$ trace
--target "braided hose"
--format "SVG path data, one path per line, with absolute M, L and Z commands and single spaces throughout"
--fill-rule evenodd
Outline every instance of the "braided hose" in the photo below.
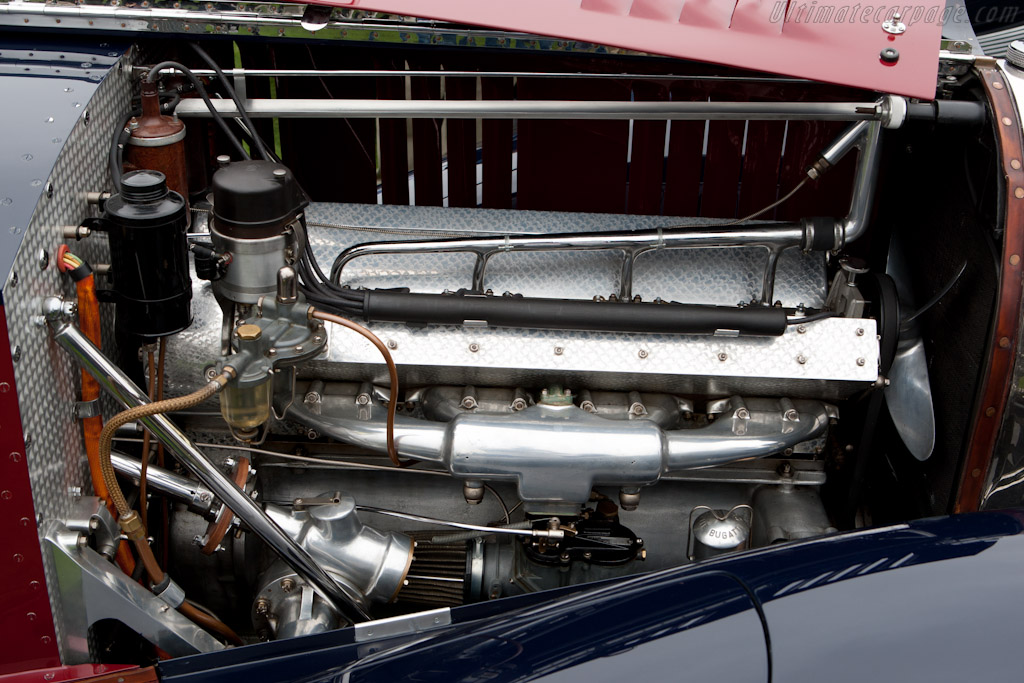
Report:
M 100 468 L 112 500 L 120 516 L 136 517 L 125 498 L 118 482 L 110 457 L 114 433 L 120 426 L 152 415 L 183 410 L 196 406 L 219 392 L 232 376 L 226 372 L 219 375 L 199 390 L 187 395 L 137 406 L 119 413 L 106 423 L 100 435 L 99 452 Z

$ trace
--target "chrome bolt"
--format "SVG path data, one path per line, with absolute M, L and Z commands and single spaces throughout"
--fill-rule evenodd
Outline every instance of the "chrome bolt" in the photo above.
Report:
M 280 586 L 283 591 L 287 593 L 293 590 L 296 586 L 295 581 L 291 578 L 285 578 L 280 582 Z
M 387 347 L 392 350 L 397 349 L 398 345 L 397 341 L 388 339 L 387 343 Z
M 807 331 L 807 326 L 802 324 L 797 326 L 797 332 L 800 334 L 805 334 Z
M 723 362 L 727 361 L 728 357 L 728 354 L 724 352 L 717 353 L 717 357 L 719 361 Z
M 863 366 L 867 363 L 866 362 L 865 358 L 861 357 L 856 360 L 858 366 Z
M 865 332 L 864 328 L 858 328 L 856 331 L 857 336 L 864 336 Z
M 648 351 L 644 349 L 640 349 L 638 353 L 638 357 L 641 359 L 646 359 L 649 355 Z
M 468 347 L 470 352 L 471 352 L 475 353 L 479 351 L 480 347 L 478 343 L 474 342 L 470 343 Z
M 807 358 L 803 355 L 801 354 L 796 357 L 796 361 L 800 364 L 804 364 L 807 362 Z

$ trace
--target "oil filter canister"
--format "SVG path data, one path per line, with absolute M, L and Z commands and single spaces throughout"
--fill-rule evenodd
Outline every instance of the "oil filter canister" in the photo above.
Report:
M 112 289 L 107 292 L 105 299 L 115 302 L 115 324 L 122 331 L 141 338 L 151 339 L 176 333 L 188 327 L 192 322 L 191 309 L 192 286 L 188 265 L 186 204 L 181 195 L 168 189 L 165 176 L 158 171 L 138 170 L 123 175 L 121 192 L 112 196 L 105 204 L 103 217 L 85 222 L 92 228 L 107 231 L 110 240 Z

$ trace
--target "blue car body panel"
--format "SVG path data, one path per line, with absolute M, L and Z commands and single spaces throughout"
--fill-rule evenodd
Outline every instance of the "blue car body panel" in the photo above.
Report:
M 529 595 L 454 609 L 451 626 L 422 634 L 368 643 L 354 643 L 352 629 L 169 661 L 159 665 L 164 681 L 196 683 L 215 680 L 284 681 L 618 681 L 642 675 L 647 680 L 739 681 L 788 680 L 864 681 L 869 680 L 932 681 L 963 680 L 984 670 L 986 680 L 1019 680 L 1024 669 L 1014 645 L 1017 624 L 1024 609 L 1024 517 L 1016 513 L 982 513 L 918 521 L 907 525 L 849 533 L 772 547 L 710 562 L 637 577 Z

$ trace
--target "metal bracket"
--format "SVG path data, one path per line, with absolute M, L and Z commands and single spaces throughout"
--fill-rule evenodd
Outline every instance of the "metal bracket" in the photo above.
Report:
M 79 420 L 87 419 L 101 415 L 101 409 L 98 397 L 89 401 L 79 401 L 74 404 L 74 417 Z
M 57 570 L 57 589 L 63 617 L 63 661 L 66 665 L 91 662 L 88 646 L 90 626 L 102 620 L 116 619 L 174 657 L 224 649 L 224 645 L 119 570 L 87 545 L 78 543 L 83 534 L 51 519 L 45 526 L 44 542 L 52 554 Z
M 355 624 L 354 629 L 354 642 L 366 642 L 379 640 L 397 636 L 410 635 L 441 628 L 451 625 L 451 608 L 443 608 Z

